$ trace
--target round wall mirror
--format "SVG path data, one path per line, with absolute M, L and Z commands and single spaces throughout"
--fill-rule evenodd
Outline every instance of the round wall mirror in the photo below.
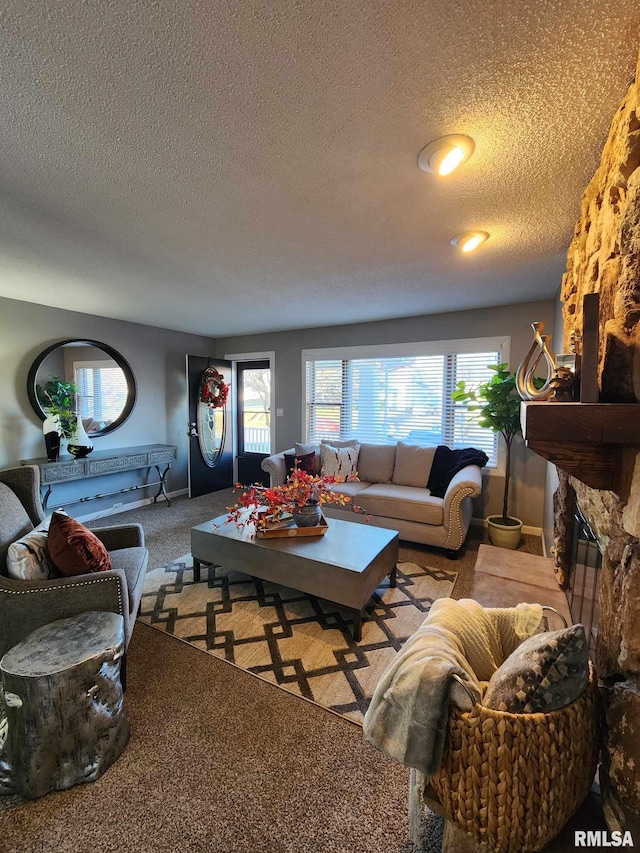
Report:
M 29 372 L 27 388 L 29 399 L 37 415 L 43 420 L 53 411 L 67 411 L 80 417 L 89 436 L 99 436 L 109 433 L 123 424 L 131 413 L 136 400 L 136 385 L 132 370 L 123 356 L 106 344 L 91 340 L 66 340 L 55 344 L 44 350 L 34 362 Z

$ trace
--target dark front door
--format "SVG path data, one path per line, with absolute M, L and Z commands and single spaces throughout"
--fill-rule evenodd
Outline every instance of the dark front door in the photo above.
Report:
M 188 451 L 189 497 L 196 497 L 233 486 L 233 422 L 232 411 L 231 362 L 220 359 L 187 355 L 188 416 Z M 203 396 L 209 399 L 209 403 L 201 401 Z

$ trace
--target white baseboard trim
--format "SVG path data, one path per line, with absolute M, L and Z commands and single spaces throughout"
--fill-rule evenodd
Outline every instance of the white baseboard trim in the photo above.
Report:
M 153 503 L 153 497 L 150 497 L 127 503 L 115 504 L 109 508 L 105 508 L 96 512 L 76 517 L 82 523 L 108 517 L 117 514 L 134 510 Z M 188 488 L 178 490 L 167 493 L 170 499 L 188 494 Z M 156 502 L 164 502 L 165 498 L 161 495 Z
M 543 531 L 541 527 L 523 525 L 522 530 L 523 534 L 539 536 L 543 539 Z M 479 526 L 485 528 L 487 527 L 486 519 L 472 518 L 470 524 L 473 526 Z M 543 542 L 543 551 L 544 549 L 544 540 Z

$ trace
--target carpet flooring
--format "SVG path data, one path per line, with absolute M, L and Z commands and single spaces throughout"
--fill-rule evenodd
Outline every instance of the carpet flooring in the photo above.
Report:
M 147 573 L 141 603 L 141 618 L 150 624 L 304 697 L 361 723 L 379 678 L 408 638 L 422 623 L 433 602 L 438 598 L 450 596 L 456 579 L 456 572 L 442 570 L 432 571 L 415 563 L 398 563 L 397 585 L 391 588 L 386 577 L 366 607 L 361 640 L 357 644 L 352 637 L 353 613 L 330 602 L 232 571 L 203 567 L 201 581 L 193 583 L 193 561 L 189 554 L 179 560 Z
M 129 649 L 126 705 L 133 736 L 123 754 L 99 780 L 29 802 L 13 797 L 0 797 L 0 849 L 17 853 L 295 853 L 411 853 L 407 838 L 407 771 L 364 743 L 360 727 L 149 626 L 137 622 Z M 425 851 L 438 849 L 438 822 L 425 836 Z

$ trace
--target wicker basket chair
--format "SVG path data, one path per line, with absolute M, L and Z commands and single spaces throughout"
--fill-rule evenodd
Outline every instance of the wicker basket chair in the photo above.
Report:
M 430 779 L 430 794 L 436 794 L 445 816 L 479 844 L 499 853 L 531 853 L 542 850 L 558 833 L 586 797 L 594 777 L 598 758 L 598 732 L 595 673 L 591 666 L 588 686 L 579 698 L 566 707 L 550 713 L 518 714 L 491 710 L 476 703 L 470 712 L 463 712 L 451 705 L 443 761 L 439 772 Z

